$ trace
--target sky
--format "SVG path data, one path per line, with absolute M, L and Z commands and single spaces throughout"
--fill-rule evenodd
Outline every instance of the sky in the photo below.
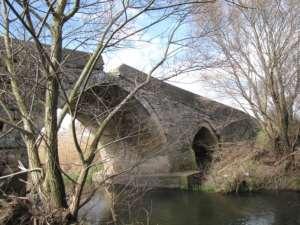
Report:
M 150 43 L 140 43 L 135 46 L 135 48 L 124 48 L 109 54 L 105 54 L 103 57 L 104 61 L 104 69 L 106 72 L 113 71 L 120 65 L 125 64 L 147 73 L 153 66 L 161 57 L 164 48 L 163 41 L 158 38 Z M 234 107 L 239 108 L 230 98 L 223 96 L 216 92 L 199 78 L 201 78 L 199 72 L 194 72 L 187 74 L 183 74 L 166 81 L 171 84 L 194 93 Z M 154 75 L 159 77 L 168 76 L 168 74 L 159 75 L 159 73 Z
M 145 33 L 141 33 L 133 37 L 133 41 L 126 48 L 122 48 L 103 54 L 105 72 L 112 71 L 120 65 L 125 64 L 147 73 L 151 70 L 156 63 L 161 59 L 166 47 L 165 44 L 168 38 L 167 34 L 176 26 L 177 21 L 171 17 L 152 27 Z M 206 85 L 200 81 L 199 73 L 195 72 L 193 73 L 180 75 L 169 80 L 166 82 L 189 91 L 235 107 L 230 99 L 218 95 L 212 88 L 206 87 Z M 151 21 L 156 20 L 155 14 L 151 16 L 144 14 L 142 16 L 134 26 L 139 27 L 147 26 Z M 180 39 L 191 33 L 191 27 L 183 24 L 176 33 L 175 39 Z M 156 76 L 168 76 L 168 74 L 164 74 L 164 70 L 158 70 L 161 74 L 156 74 Z M 129 16 L 136 13 L 134 9 L 129 12 Z M 170 50 L 175 50 L 178 46 L 173 45 Z M 74 24 L 68 26 L 73 29 Z M 78 19 L 84 19 L 79 15 Z M 64 31 L 64 32 L 68 32 L 68 28 Z M 70 121 L 70 117 L 65 120 Z
M 175 26 L 177 21 L 176 18 L 171 17 L 152 27 L 146 32 L 133 37 L 133 42 L 126 48 L 121 48 L 110 52 L 103 55 L 104 61 L 104 67 L 105 71 L 112 71 L 120 65 L 122 64 L 126 64 L 147 73 L 162 57 L 165 49 L 165 43 L 168 37 L 169 31 Z M 188 74 L 190 75 L 185 74 L 166 81 L 174 85 L 192 92 L 227 104 L 233 104 L 228 99 L 220 98 L 211 88 L 209 89 L 205 88 L 205 84 L 199 81 L 199 73 Z M 143 14 L 137 21 L 136 27 L 142 27 L 156 20 L 156 16 L 160 16 L 155 14 Z M 177 38 L 183 38 L 185 35 L 190 34 L 192 29 L 190 25 L 183 24 L 176 33 Z M 87 16 L 84 14 L 76 14 L 76 19 L 84 20 L 83 16 Z M 136 13 L 133 8 L 128 13 L 133 15 Z M 66 32 L 69 29 L 70 25 L 65 26 Z M 79 49 L 83 51 L 87 49 Z M 168 74 L 164 74 L 162 75 L 168 76 Z M 73 47 L 72 45 L 67 47 Z M 91 19 L 90 17 L 86 19 Z
M 129 48 L 120 48 L 115 51 L 103 53 L 104 69 L 106 72 L 113 71 L 122 64 L 126 64 L 139 70 L 148 73 L 158 61 L 160 61 L 165 50 L 167 41 L 169 37 L 167 34 L 169 34 L 171 29 L 176 25 L 177 20 L 170 18 L 152 27 L 145 33 L 140 34 L 132 38 L 134 40 Z M 211 87 L 208 87 L 207 83 L 203 83 L 201 80 L 200 72 L 192 72 L 194 73 L 184 74 L 165 81 L 171 84 L 194 93 L 237 108 L 239 107 L 229 98 L 224 96 L 220 96 L 220 93 L 216 93 Z M 176 32 L 174 39 L 177 40 L 183 39 L 190 36 L 196 30 L 191 23 L 183 23 Z M 151 16 L 143 15 L 137 26 L 142 27 L 149 23 L 149 18 L 151 21 Z M 162 69 L 158 69 L 158 72 L 153 75 L 159 78 L 170 75 Z M 177 55 L 184 54 L 184 50 L 190 51 L 191 49 L 184 48 L 179 51 L 176 51 Z M 177 45 L 172 45 L 172 51 L 179 47 Z M 179 62 L 175 60 L 175 64 L 170 66 L 176 67 Z M 189 21 L 194 20 L 191 18 L 186 19 Z M 205 42 L 205 40 L 200 40 L 201 42 Z

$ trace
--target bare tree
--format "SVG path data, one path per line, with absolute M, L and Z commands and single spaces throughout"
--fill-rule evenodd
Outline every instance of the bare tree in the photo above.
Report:
M 299 50 L 299 14 L 300 6 L 299 1 L 290 0 L 270 1 L 239 1 L 240 7 L 233 7 L 220 3 L 208 8 L 199 14 L 210 19 L 205 23 L 197 23 L 204 30 L 208 28 L 215 30 L 206 43 L 210 50 L 207 59 L 206 65 L 210 65 L 206 77 L 213 82 L 215 87 L 221 88 L 238 103 L 240 107 L 254 115 L 260 126 L 274 145 L 274 149 L 280 152 L 293 151 L 298 136 L 296 115 L 298 112 L 297 105 L 299 89 Z
M 80 206 L 80 202 L 86 179 L 98 149 L 98 143 L 105 129 L 110 121 L 123 106 L 144 86 L 148 83 L 152 74 L 168 57 L 171 46 L 174 42 L 175 33 L 186 18 L 193 4 L 199 4 L 213 1 L 129 1 L 79 1 L 56 0 L 32 1 L 17 1 L 1 0 L 3 44 L 1 51 L 1 56 L 5 69 L 2 73 L 1 94 L 0 99 L 4 116 L 0 118 L 0 122 L 9 127 L 7 134 L 13 129 L 20 131 L 26 147 L 30 167 L 22 172 L 30 172 L 31 192 L 45 209 L 51 210 L 61 208 L 66 209 L 67 214 L 76 219 Z M 119 47 L 131 38 L 138 34 L 146 31 L 151 27 L 168 19 L 174 23 L 168 30 L 168 38 L 164 54 L 157 64 L 150 71 L 144 81 L 136 82 L 136 87 L 110 111 L 94 132 L 93 139 L 87 149 L 83 151 L 77 140 L 75 124 L 78 108 L 78 104 L 93 74 L 93 70 L 103 53 L 114 47 Z M 73 117 L 73 137 L 82 166 L 79 176 L 75 184 L 75 189 L 68 201 L 62 176 L 62 170 L 59 164 L 57 137 L 58 130 L 67 113 Z M 70 46 L 75 50 L 81 46 L 87 47 L 93 46 L 91 54 L 71 89 L 68 93 L 64 81 L 66 74 L 64 68 L 68 56 L 64 55 L 63 46 Z M 46 143 L 43 145 L 46 161 L 42 164 L 38 150 L 42 139 Z M 57 111 L 62 95 L 64 103 L 61 115 L 57 119 Z M 149 16 L 149 20 L 143 20 L 143 26 L 138 23 L 144 16 Z M 37 114 L 42 114 L 43 122 L 36 121 Z M 15 39 L 22 39 L 26 41 L 20 43 Z M 12 107 L 17 115 L 13 116 Z M 44 127 L 42 133 L 40 127 Z

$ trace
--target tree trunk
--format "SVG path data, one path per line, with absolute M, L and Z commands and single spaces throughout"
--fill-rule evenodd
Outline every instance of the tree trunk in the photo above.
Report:
M 25 143 L 27 151 L 28 160 L 28 164 L 29 170 L 32 169 L 41 168 L 41 165 L 39 160 L 38 151 L 37 147 L 35 143 L 35 139 L 27 136 L 24 136 L 23 139 Z M 29 189 L 32 195 L 34 201 L 35 199 L 36 194 L 38 194 L 40 190 L 38 190 L 39 185 L 41 182 L 42 175 L 42 171 L 34 171 L 29 174 L 28 175 L 30 181 L 28 186 L 27 187 L 28 191 Z
M 61 173 L 59 162 L 58 151 L 58 143 L 57 134 L 58 130 L 57 123 L 57 114 L 59 91 L 59 87 L 57 79 L 59 68 L 59 63 L 62 59 L 62 41 L 61 37 L 62 33 L 62 27 L 59 21 L 55 20 L 52 27 L 53 28 L 52 32 L 53 37 L 51 51 L 51 60 L 52 66 L 49 67 L 49 74 L 47 74 L 46 94 L 45 109 L 45 152 L 46 156 L 45 173 L 45 179 L 44 184 L 45 190 L 49 199 L 49 203 L 51 208 L 63 208 L 67 207 L 65 188 Z
M 69 207 L 71 215 L 75 218 L 77 217 L 80 204 L 81 197 L 84 185 L 86 181 L 87 176 L 89 171 L 89 167 L 84 166 L 81 170 L 80 173 L 79 178 L 78 176 L 77 182 L 73 196 L 72 196 L 73 198 Z

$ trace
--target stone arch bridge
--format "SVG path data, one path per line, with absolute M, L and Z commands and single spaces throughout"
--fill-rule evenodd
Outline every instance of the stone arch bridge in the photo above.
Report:
M 102 159 L 109 159 L 105 165 L 109 174 L 118 173 L 130 168 L 130 173 L 117 179 L 116 182 L 122 183 L 133 177 L 139 178 L 139 182 L 150 182 L 152 186 L 171 187 L 178 187 L 186 185 L 187 181 L 182 179 L 182 175 L 188 179 L 206 167 L 210 157 L 210 151 L 220 146 L 223 142 L 247 139 L 255 135 L 256 127 L 253 119 L 249 115 L 238 110 L 179 88 L 155 78 L 151 77 L 151 81 L 133 97 L 111 121 L 99 143 L 102 148 L 100 154 Z M 112 108 L 116 105 L 135 87 L 136 83 L 146 79 L 146 74 L 126 65 L 122 65 L 112 73 L 104 73 L 102 60 L 94 69 L 92 78 L 81 99 L 78 115 L 79 121 L 86 127 L 93 131 Z M 72 86 L 83 67 L 88 54 L 81 52 L 72 52 L 65 49 L 65 55 L 69 56 L 64 66 L 67 75 L 64 79 L 64 84 L 67 89 Z M 16 149 L 23 145 L 19 141 L 16 131 L 9 137 L 0 139 L 0 149 Z M 42 113 L 37 110 L 36 114 L 38 119 Z M 167 182 L 163 181 L 162 177 L 166 178 Z M 0 115 L 4 112 L 0 108 Z M 4 129 L 3 123 L 0 128 Z

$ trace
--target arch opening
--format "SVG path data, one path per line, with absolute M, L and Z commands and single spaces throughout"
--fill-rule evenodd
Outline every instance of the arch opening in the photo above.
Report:
M 209 167 L 212 160 L 212 153 L 215 148 L 217 144 L 217 139 L 215 135 L 207 128 L 205 127 L 201 127 L 196 134 L 193 140 L 192 144 L 192 148 L 194 152 L 195 158 L 195 162 L 199 170 L 205 170 Z
M 98 147 L 93 164 L 98 165 L 105 175 L 115 174 L 129 169 L 130 173 L 139 173 L 143 174 L 148 173 L 163 172 L 170 169 L 168 167 L 167 157 L 160 156 L 159 153 L 154 155 L 164 142 L 164 137 L 161 136 L 160 128 L 155 124 L 151 115 L 145 107 L 134 96 L 116 114 L 107 125 L 98 143 Z M 127 91 L 116 85 L 110 84 L 103 84 L 90 88 L 84 92 L 78 106 L 77 116 L 75 126 L 76 135 L 80 146 L 85 153 L 94 137 L 95 132 L 110 112 L 128 95 Z M 59 132 L 58 146 L 59 148 L 59 159 L 61 167 L 66 171 L 75 172 L 79 171 L 81 167 L 81 162 L 74 143 L 71 125 L 71 116 L 67 115 Z
M 161 135 L 160 128 L 156 125 L 152 116 L 137 98 L 132 97 L 117 113 L 111 120 L 106 127 L 98 144 L 99 152 L 99 156 L 104 163 L 103 164 L 107 174 L 112 174 L 126 170 L 131 167 L 135 167 L 129 172 L 136 173 L 154 173 L 157 169 L 161 173 L 165 168 L 166 163 L 164 159 L 162 164 L 154 164 L 151 159 L 154 152 L 161 147 L 165 139 Z M 79 104 L 78 119 L 84 127 L 88 127 L 93 134 L 107 115 L 130 93 L 117 85 L 104 83 L 93 87 L 85 91 Z

